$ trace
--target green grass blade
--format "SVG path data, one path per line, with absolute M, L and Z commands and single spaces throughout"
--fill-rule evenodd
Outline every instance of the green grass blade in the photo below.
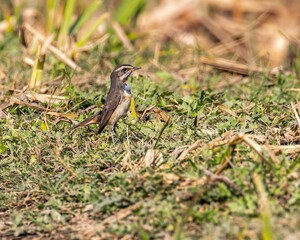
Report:
M 23 6 L 23 3 L 21 2 L 16 1 L 16 3 L 14 5 L 13 13 L 15 18 L 18 19 L 20 19 Z
M 42 80 L 42 75 L 44 67 L 45 59 L 45 55 L 41 55 L 41 46 L 39 45 L 37 49 L 35 64 L 33 68 L 32 75 L 31 73 L 30 85 L 29 83 L 31 89 L 41 84 Z
M 46 19 L 46 29 L 48 34 L 53 33 L 54 29 L 54 25 L 55 13 L 57 9 L 58 4 L 58 0 L 47 0 L 47 4 Z
M 171 122 L 171 119 L 168 119 L 168 122 L 167 120 L 161 129 L 159 133 L 155 142 L 154 143 L 152 148 L 155 149 L 164 131 Z
M 122 0 L 114 15 L 114 19 L 120 23 L 121 24 L 125 24 L 123 25 L 129 24 L 134 17 L 145 4 L 145 0 Z
M 109 14 L 108 13 L 104 13 L 106 14 L 101 15 L 95 23 L 91 26 L 90 26 L 88 31 L 77 41 L 76 45 L 79 47 L 84 46 L 89 40 L 92 35 L 98 27 L 104 20 L 108 18 Z
M 69 35 L 73 34 L 74 33 L 79 30 L 82 26 L 92 15 L 102 4 L 102 1 L 98 0 L 94 1 L 83 11 L 83 12 L 77 19 L 74 24 L 70 27 L 69 31 Z
M 66 37 L 68 33 L 70 26 L 71 26 L 72 18 L 73 13 L 76 1 L 74 0 L 67 0 L 66 5 L 64 11 L 63 23 L 60 29 L 59 34 L 59 39 L 58 41 L 59 45 L 63 45 L 65 42 Z
M 259 198 L 260 213 L 262 225 L 262 239 L 265 240 L 270 240 L 274 239 L 273 236 L 273 232 L 271 220 L 271 211 L 269 207 L 269 203 L 266 191 L 261 178 L 257 173 L 253 174 L 253 180 L 257 190 Z

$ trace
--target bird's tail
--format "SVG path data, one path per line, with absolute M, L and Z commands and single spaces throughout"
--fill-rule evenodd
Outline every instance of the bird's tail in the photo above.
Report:
M 102 112 L 99 112 L 94 115 L 86 119 L 78 124 L 74 126 L 70 129 L 71 131 L 78 128 L 78 127 L 87 126 L 93 124 L 98 124 L 99 122 L 99 117 L 101 113 Z

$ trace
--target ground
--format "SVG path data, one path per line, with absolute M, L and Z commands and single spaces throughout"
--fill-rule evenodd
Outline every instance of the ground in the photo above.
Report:
M 183 49 L 171 45 L 163 49 L 165 57 L 154 63 L 148 52 L 141 50 L 135 54 L 128 52 L 99 47 L 81 55 L 78 63 L 84 70 L 79 74 L 62 65 L 52 65 L 52 58 L 47 56 L 42 86 L 36 90 L 26 91 L 63 96 L 63 100 L 54 103 L 50 101 L 35 101 L 25 96 L 24 90 L 31 73 L 31 67 L 26 66 L 21 59 L 21 47 L 15 34 L 6 35 L 0 46 L 2 84 L 0 88 L 3 114 L 0 120 L 0 235 L 2 239 L 197 239 L 300 239 L 300 227 L 299 128 L 292 105 L 297 109 L 299 80 L 297 64 L 292 64 L 283 71 L 271 76 L 266 72 L 254 73 L 244 76 L 223 72 L 201 64 L 196 60 L 205 53 Z M 143 67 L 141 71 L 129 80 L 134 97 L 138 120 L 131 114 L 122 119 L 117 126 L 119 138 L 114 144 L 108 128 L 99 136 L 96 125 L 70 132 L 70 127 L 101 109 L 109 87 L 109 75 L 112 67 L 120 63 L 129 63 Z M 232 85 L 230 79 L 240 79 Z M 71 114 L 79 115 L 71 118 Z

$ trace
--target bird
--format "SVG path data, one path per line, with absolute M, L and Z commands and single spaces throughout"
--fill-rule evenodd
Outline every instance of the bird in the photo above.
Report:
M 122 64 L 115 67 L 110 76 L 111 86 L 104 104 L 102 110 L 98 112 L 94 115 L 88 118 L 76 125 L 71 128 L 71 131 L 83 126 L 87 126 L 93 124 L 99 124 L 98 133 L 99 135 L 107 125 L 111 126 L 112 139 L 114 142 L 113 133 L 117 134 L 116 131 L 116 124 L 120 118 L 124 116 L 128 112 L 132 96 L 130 86 L 127 81 L 130 75 L 135 71 L 141 69 L 141 67 L 136 67 L 129 64 Z

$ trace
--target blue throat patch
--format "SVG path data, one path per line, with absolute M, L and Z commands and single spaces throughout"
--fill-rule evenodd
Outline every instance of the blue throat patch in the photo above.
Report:
M 127 92 L 125 93 L 131 94 L 131 92 L 130 85 L 126 83 L 124 85 L 124 90 Z

